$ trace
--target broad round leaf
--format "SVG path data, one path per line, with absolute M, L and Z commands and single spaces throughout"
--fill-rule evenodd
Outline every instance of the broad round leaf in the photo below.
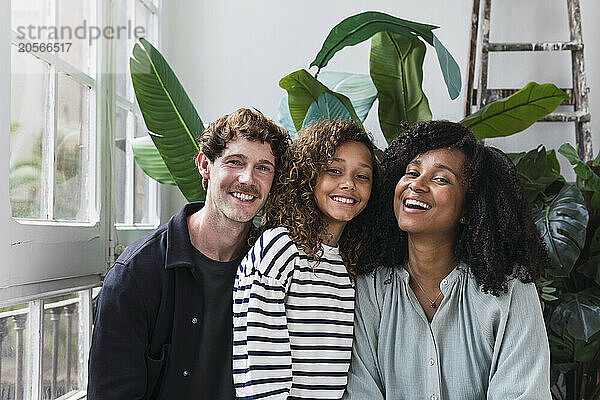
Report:
M 594 335 L 600 331 L 600 297 L 588 292 L 581 292 L 579 293 L 567 293 L 562 296 L 559 303 L 552 313 L 550 321 L 550 328 L 556 333 L 562 336 L 566 330 L 573 338 L 581 340 L 587 341 Z
M 370 59 L 370 73 L 372 80 L 378 91 L 380 125 L 388 144 L 401 133 L 401 122 L 415 123 L 413 122 L 431 120 L 432 116 L 428 101 L 422 89 L 423 71 L 423 63 L 426 49 L 423 42 L 415 36 L 408 37 L 391 33 L 378 33 L 372 39 Z
M 205 194 L 201 184 L 201 180 L 194 162 L 195 157 L 199 151 L 196 139 L 204 129 L 202 122 L 187 94 L 167 62 L 157 49 L 144 39 L 140 39 L 140 44 L 134 45 L 133 56 L 130 61 L 130 67 L 135 94 L 150 135 L 176 184 L 188 201 L 195 201 L 204 199 Z
M 508 136 L 526 129 L 541 118 L 553 112 L 569 96 L 553 84 L 538 84 L 534 82 L 530 82 L 523 88 L 507 98 L 489 104 L 472 114 L 464 118 L 460 123 L 470 129 L 478 139 Z
M 324 93 L 318 97 L 317 101 L 313 102 L 309 108 L 303 123 L 303 128 L 311 124 L 319 121 L 328 119 L 331 120 L 351 120 L 350 114 L 341 102 L 334 96 L 328 93 Z
M 280 80 L 279 85 L 288 92 L 288 103 L 290 114 L 296 130 L 300 130 L 306 117 L 306 115 L 311 105 L 324 93 L 328 93 L 337 98 L 349 112 L 353 121 L 362 126 L 362 123 L 358 117 L 349 99 L 343 95 L 332 91 L 307 72 L 306 70 L 301 69 L 290 74 Z
M 151 136 L 141 136 L 133 139 L 131 143 L 135 161 L 140 168 L 151 178 L 162 184 L 175 185 L 176 187 L 176 184 L 156 147 L 150 137 Z
M 547 202 L 541 202 L 534 204 L 535 222 L 546 246 L 552 263 L 551 273 L 555 276 L 568 276 L 578 258 L 586 238 L 586 228 L 589 216 L 581 191 L 575 185 L 565 185 L 558 194 L 554 196 Z
M 278 121 L 281 126 L 288 131 L 292 140 L 297 136 L 297 132 L 292 119 L 289 109 L 287 92 L 284 92 L 280 100 L 278 107 Z
M 373 104 L 377 97 L 377 90 L 369 75 L 365 74 L 358 74 L 341 72 L 325 71 L 319 74 L 319 81 L 334 92 L 342 94 L 349 98 L 359 119 L 364 122 Z

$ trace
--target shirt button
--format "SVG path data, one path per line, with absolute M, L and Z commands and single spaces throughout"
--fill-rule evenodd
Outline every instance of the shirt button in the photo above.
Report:
M 196 317 L 194 317 L 191 319 L 191 323 L 193 324 L 197 324 L 198 320 Z
M 429 361 L 429 365 L 432 366 L 433 366 L 435 362 L 434 359 L 430 359 Z
M 188 370 L 183 370 L 182 375 L 185 377 L 187 377 L 189 374 Z
M 429 398 L 432 400 L 436 400 L 439 398 L 435 395 L 433 395 Z
M 443 279 L 442 282 L 443 285 L 447 285 L 448 284 L 448 280 L 447 279 Z

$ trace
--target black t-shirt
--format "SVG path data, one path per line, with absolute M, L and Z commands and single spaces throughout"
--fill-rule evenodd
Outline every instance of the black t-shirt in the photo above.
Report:
M 194 378 L 195 392 L 200 394 L 199 398 L 205 399 L 228 400 L 235 398 L 232 373 L 233 322 L 232 293 L 237 268 L 240 264 L 246 252 L 236 259 L 228 262 L 220 262 L 210 259 L 197 250 L 193 253 L 196 264 L 195 273 L 197 273 L 203 307 L 199 321 L 200 327 L 200 341 L 198 345 Z

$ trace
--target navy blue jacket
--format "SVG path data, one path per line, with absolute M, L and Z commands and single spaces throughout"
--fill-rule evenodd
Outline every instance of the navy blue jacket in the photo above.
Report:
M 181 400 L 202 398 L 201 394 L 192 393 L 191 387 L 194 377 L 194 367 L 199 342 L 201 301 L 198 292 L 197 275 L 187 225 L 187 217 L 201 208 L 204 203 L 189 203 L 164 225 L 135 242 L 123 252 L 106 275 L 98 302 L 89 361 L 88 400 L 176 399 Z

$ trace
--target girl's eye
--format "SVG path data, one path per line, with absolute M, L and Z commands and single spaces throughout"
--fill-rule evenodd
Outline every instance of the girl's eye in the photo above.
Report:
M 341 171 L 339 169 L 333 168 L 329 168 L 328 167 L 327 172 L 334 174 L 341 174 Z
M 362 180 L 369 181 L 370 179 L 370 177 L 368 175 L 360 174 L 356 176 L 358 177 L 357 178 Z

